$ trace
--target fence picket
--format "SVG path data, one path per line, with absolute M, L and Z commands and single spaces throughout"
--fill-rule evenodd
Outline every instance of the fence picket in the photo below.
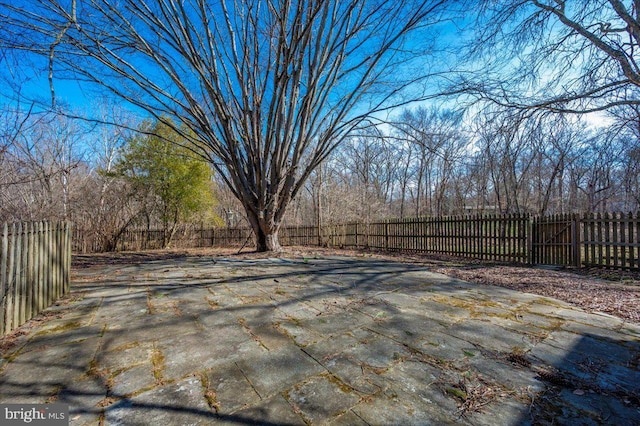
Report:
M 6 314 L 5 303 L 7 300 L 7 296 L 9 287 L 9 283 L 7 275 L 8 251 L 9 246 L 8 245 L 9 235 L 8 224 L 4 223 L 3 227 L 2 238 L 0 253 L 0 336 L 5 335 L 6 325 Z
M 0 336 L 7 334 L 36 315 L 53 301 L 70 290 L 71 243 L 69 223 L 61 223 L 54 226 L 47 222 L 20 223 L 3 224 L 0 254 L 0 322 Z

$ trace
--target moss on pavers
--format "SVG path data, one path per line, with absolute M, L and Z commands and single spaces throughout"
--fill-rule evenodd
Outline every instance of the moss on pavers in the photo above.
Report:
M 466 369 L 471 371 L 497 383 L 507 391 L 511 397 L 522 403 L 528 403 L 532 394 L 545 391 L 545 384 L 540 379 L 535 371 L 519 363 L 510 361 L 510 359 L 516 359 L 508 354 L 495 354 L 495 356 L 480 353 L 473 357 L 467 358 L 465 363 L 456 363 L 457 367 L 462 370 Z
M 472 311 L 465 307 L 449 305 L 447 305 L 447 299 L 441 299 L 435 300 L 430 297 L 432 296 L 424 296 L 420 298 L 420 309 L 412 311 L 402 310 L 402 311 L 410 314 L 415 313 L 428 317 L 446 326 L 452 325 L 471 318 Z
M 243 317 L 238 320 L 244 320 L 243 323 L 246 331 L 256 343 L 260 345 L 267 350 L 274 350 L 290 344 L 292 341 L 290 337 L 282 332 L 275 324 L 268 322 L 264 323 L 260 323 L 254 320 L 250 322 L 245 320 Z
M 441 360 L 440 363 L 445 362 L 459 361 L 479 354 L 478 348 L 471 343 L 467 341 L 443 332 L 435 331 L 412 346 L 421 353 L 435 360 Z
M 103 327 L 99 325 L 81 326 L 72 321 L 71 323 L 64 323 L 58 327 L 48 329 L 42 333 L 38 331 L 32 334 L 26 344 L 21 348 L 20 353 L 25 353 L 49 348 L 59 346 L 79 344 L 86 340 L 94 340 L 99 339 L 103 332 Z
M 374 395 L 385 389 L 386 385 L 383 375 L 386 369 L 374 369 L 349 355 L 348 354 L 340 353 L 318 360 L 332 375 L 340 379 L 340 382 L 363 397 Z

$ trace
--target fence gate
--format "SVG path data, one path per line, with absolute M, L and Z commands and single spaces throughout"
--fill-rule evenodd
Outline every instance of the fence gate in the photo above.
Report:
M 532 241 L 531 252 L 531 263 L 545 265 L 565 265 L 580 266 L 579 245 L 579 220 L 577 216 L 565 214 L 533 218 L 531 234 Z

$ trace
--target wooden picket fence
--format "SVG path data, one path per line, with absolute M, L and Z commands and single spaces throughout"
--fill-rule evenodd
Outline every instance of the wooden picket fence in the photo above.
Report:
M 63 295 L 70 292 L 71 245 L 70 226 L 68 222 L 25 222 L 9 224 L 5 223 L 2 229 L 0 255 L 0 294 L 2 298 L 0 304 L 0 336 L 4 335 L 26 322 Z
M 282 227 L 279 234 L 281 245 L 318 246 L 434 254 L 503 262 L 548 265 L 603 267 L 623 269 L 640 269 L 640 213 L 607 213 L 586 215 L 566 214 L 543 216 L 517 215 L 479 215 L 393 219 L 367 223 L 349 223 L 321 226 Z M 178 232 L 172 244 L 173 248 L 252 246 L 252 231 L 244 228 L 220 228 L 200 229 L 187 227 Z M 139 250 L 160 248 L 163 237 L 162 231 L 131 230 L 124 233 L 118 244 L 117 250 Z
M 628 269 L 640 269 L 640 214 L 607 213 L 603 214 L 589 215 L 579 219 L 581 228 L 579 231 L 581 236 L 579 254 L 581 258 L 579 263 L 585 266 L 606 267 Z
M 529 254 L 530 218 L 525 215 L 505 215 L 503 216 L 460 216 L 429 218 L 430 217 L 416 218 L 392 219 L 368 224 L 358 223 L 337 224 L 323 227 L 318 236 L 317 227 L 285 228 L 281 233 L 281 241 L 286 245 L 320 245 L 334 247 L 435 254 L 476 258 L 486 260 L 527 263 Z

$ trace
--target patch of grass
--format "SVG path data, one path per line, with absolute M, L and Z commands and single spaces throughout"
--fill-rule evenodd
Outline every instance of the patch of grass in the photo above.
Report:
M 352 393 L 356 390 L 344 382 L 339 378 L 333 374 L 329 372 L 328 372 L 324 375 L 328 381 L 333 384 L 340 388 L 341 391 L 346 394 Z
M 216 393 L 215 389 L 211 388 L 211 386 L 208 375 L 204 372 L 201 372 L 199 375 L 203 390 L 203 394 L 208 406 L 218 414 L 220 409 L 220 404 L 216 398 Z
M 240 317 L 238 318 L 237 319 L 238 323 L 244 328 L 247 333 L 249 333 L 253 340 L 257 342 L 259 345 L 268 350 L 270 349 L 263 343 L 261 338 L 253 332 L 253 331 L 247 324 L 245 319 L 241 317 Z
M 386 373 L 388 369 L 387 367 L 376 367 L 362 362 L 361 367 L 364 370 L 370 371 L 376 374 L 376 375 L 380 375 Z
M 110 350 L 113 351 L 122 351 L 134 348 L 140 346 L 140 343 L 137 341 L 133 341 L 135 342 L 130 342 L 116 347 Z
M 89 364 L 88 369 L 84 375 L 84 377 L 95 379 L 101 382 L 105 387 L 108 395 L 109 395 L 114 385 L 114 378 L 116 374 L 112 374 L 108 368 L 99 368 L 97 360 L 94 357 Z
M 454 387 L 448 387 L 444 390 L 448 395 L 452 396 L 457 399 L 458 399 L 463 402 L 467 400 L 467 393 L 461 389 Z
M 165 363 L 165 358 L 161 351 L 156 347 L 154 345 L 151 355 L 151 360 L 153 367 L 153 372 L 154 378 L 157 384 L 161 384 L 163 383 Z
M 467 350 L 463 350 L 464 355 L 468 357 L 475 357 L 476 354 L 473 352 Z
M 77 320 L 75 321 L 71 321 L 67 323 L 61 325 L 37 332 L 36 335 L 45 335 L 57 333 L 74 329 L 81 327 L 81 322 Z
M 153 296 L 152 291 L 150 287 L 147 287 L 146 291 L 147 295 L 147 313 L 152 316 L 155 312 L 155 308 L 153 304 L 152 299 Z

